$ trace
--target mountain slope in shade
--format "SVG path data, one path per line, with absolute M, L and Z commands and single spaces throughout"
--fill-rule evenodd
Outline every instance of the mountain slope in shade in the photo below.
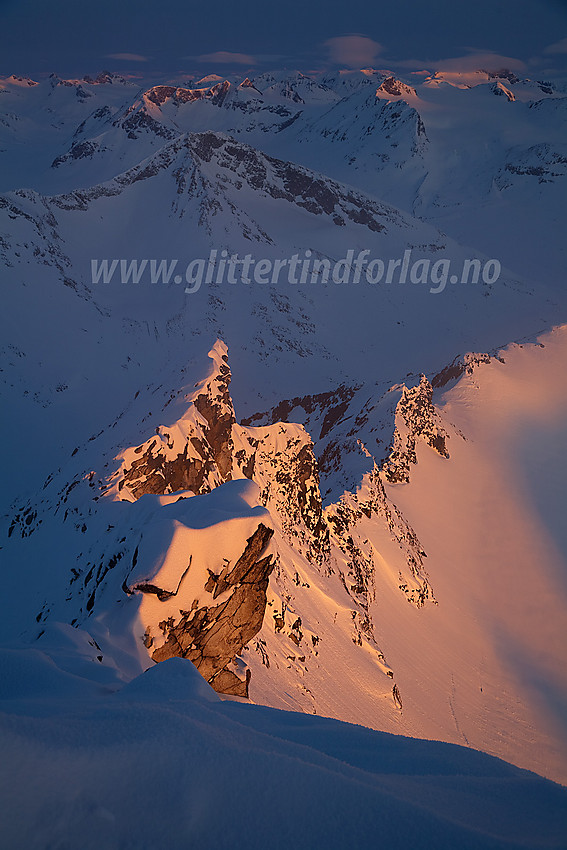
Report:
M 438 225 L 459 242 L 465 242 L 483 253 L 500 257 L 504 264 L 532 281 L 548 280 L 560 288 L 565 259 L 554 233 L 563 216 L 562 187 L 566 153 L 564 140 L 565 82 L 523 79 L 509 71 L 440 72 L 411 85 L 385 71 L 365 70 L 323 75 L 273 72 L 242 80 L 228 79 L 214 75 L 189 87 L 159 84 L 141 90 L 113 75 L 102 75 L 96 80 L 64 81 L 54 77 L 37 85 L 11 78 L 0 82 L 5 115 L 0 155 L 4 160 L 7 189 L 26 185 L 50 194 L 82 188 L 116 177 L 185 132 L 223 131 L 269 154 L 319 170 Z M 535 257 L 532 244 L 540 244 L 544 262 Z M 524 231 L 533 234 L 533 242 L 517 238 Z
M 112 282 L 91 282 L 91 258 L 154 258 L 178 259 L 182 284 L 187 262 L 208 258 L 211 249 L 273 260 L 296 256 L 341 263 L 343 273 L 362 250 L 367 258 L 400 261 L 405 251 L 431 265 L 445 257 L 459 273 L 471 253 L 436 229 L 324 175 L 268 156 L 219 134 L 184 135 L 164 145 L 159 152 L 112 181 L 80 191 L 47 197 L 26 189 L 6 194 L 0 201 L 3 233 L 0 249 L 6 268 L 3 342 L 7 368 L 2 393 L 15 414 L 22 443 L 36 446 L 33 453 L 8 458 L 8 478 L 21 474 L 22 462 L 29 471 L 23 477 L 34 489 L 73 449 L 115 421 L 137 392 L 141 419 L 153 416 L 152 403 L 142 400 L 147 387 L 179 390 L 187 363 L 221 337 L 230 346 L 235 378 L 233 392 L 240 415 L 251 415 L 291 396 L 334 391 L 339 384 L 377 383 L 380 396 L 409 373 L 438 372 L 461 350 L 491 350 L 507 341 L 531 335 L 555 323 L 558 307 L 545 288 L 517 283 L 505 270 L 496 284 L 449 284 L 437 295 L 424 283 L 349 284 L 307 278 L 307 283 L 289 284 L 285 269 L 280 283 L 244 284 L 237 269 L 237 284 L 212 280 L 190 296 L 175 282 L 151 284 L 147 275 L 137 284 L 119 282 L 120 265 Z M 7 440 L 13 425 L 5 420 Z M 70 447 L 66 428 L 74 434 Z
M 235 703 L 221 703 L 188 662 L 174 659 L 157 666 L 114 694 L 100 694 L 88 680 L 62 672 L 40 652 L 3 653 L 0 657 L 3 687 L 0 720 L 3 758 L 0 773 L 6 785 L 1 834 L 13 850 L 54 846 L 63 840 L 87 848 L 148 847 L 189 843 L 209 847 L 287 848 L 292 843 L 298 846 L 343 848 L 346 832 L 350 846 L 357 849 L 383 841 L 393 848 L 469 848 L 473 850 L 502 850 L 506 848 L 561 848 L 564 844 L 565 789 L 485 755 L 454 746 L 386 735 L 335 721 Z M 28 685 L 22 688 L 22 670 Z
M 95 78 L 86 77 L 81 80 L 64 80 L 53 74 L 46 80 L 39 82 L 15 76 L 0 79 L 0 159 L 2 163 L 2 192 L 7 188 L 32 187 L 45 184 L 46 175 L 50 175 L 52 162 L 73 143 L 88 139 L 89 131 L 100 132 L 99 128 L 128 107 L 139 90 L 138 86 L 115 74 L 101 73 Z

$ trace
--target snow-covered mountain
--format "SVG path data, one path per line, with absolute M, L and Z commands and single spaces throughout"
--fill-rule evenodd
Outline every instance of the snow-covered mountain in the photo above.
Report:
M 64 687 L 137 693 L 158 669 L 182 671 L 171 658 L 188 658 L 217 692 L 233 699 L 360 724 L 374 730 L 471 747 L 566 784 L 567 736 L 564 717 L 567 542 L 563 526 L 567 343 L 563 248 L 558 237 L 563 212 L 565 94 L 558 82 L 523 80 L 504 70 L 401 79 L 388 71 L 365 70 L 323 75 L 275 72 L 239 81 L 213 76 L 190 85 L 138 86 L 112 74 L 78 80 L 8 78 L 0 84 L 0 161 L 5 165 L 0 206 L 0 253 L 3 265 L 2 394 L 3 407 L 2 575 L 4 594 L 0 631 L 8 671 L 20 662 L 43 682 L 45 664 Z M 214 709 L 239 717 L 249 705 Z
M 561 638 L 567 602 L 559 577 L 564 569 L 563 540 L 553 503 L 555 481 L 540 480 L 537 501 L 519 485 L 535 468 L 526 447 L 546 428 L 545 470 L 561 453 L 561 423 L 567 401 L 559 388 L 567 354 L 564 327 L 533 343 L 488 356 L 470 357 L 433 377 L 438 401 L 434 406 L 432 385 L 424 376 L 413 387 L 394 387 L 374 400 L 369 387 L 286 403 L 286 418 L 305 420 L 307 428 L 265 415 L 254 425 L 238 425 L 229 392 L 230 374 L 224 344 L 214 346 L 207 377 L 179 391 L 154 394 L 159 412 L 151 422 L 140 420 L 147 439 L 127 449 L 113 429 L 76 448 L 63 468 L 47 479 L 38 498 L 19 504 L 10 518 L 5 558 L 25 564 L 26 584 L 35 570 L 38 580 L 25 602 L 29 610 L 27 635 L 40 647 L 52 641 L 53 623 L 68 622 L 86 634 L 99 661 L 127 677 L 175 654 L 191 659 L 217 689 L 277 707 L 333 716 L 387 731 L 466 743 L 561 780 L 565 741 L 559 716 L 541 693 L 564 693 Z M 45 551 L 60 568 L 37 574 Z M 537 408 L 525 388 L 537 386 Z M 130 411 L 116 427 L 136 422 Z
M 0 147 L 5 167 L 4 188 L 31 187 L 52 193 L 89 186 L 115 177 L 184 132 L 224 132 L 269 154 L 317 169 L 434 223 L 458 241 L 500 258 L 514 273 L 537 279 L 541 272 L 530 243 L 518 237 L 527 230 L 546 256 L 545 279 L 560 288 L 565 258 L 554 236 L 563 207 L 565 84 L 561 81 L 522 79 L 505 68 L 499 72 L 442 72 L 407 83 L 387 71 L 357 71 L 311 76 L 295 72 L 273 72 L 237 81 L 213 75 L 190 88 L 162 85 L 144 89 L 110 74 L 78 81 L 63 81 L 53 77 L 36 85 L 13 77 L 3 81 L 0 93 L 5 111 Z M 529 214 L 537 206 L 538 217 Z M 18 144 L 13 143 L 17 126 Z

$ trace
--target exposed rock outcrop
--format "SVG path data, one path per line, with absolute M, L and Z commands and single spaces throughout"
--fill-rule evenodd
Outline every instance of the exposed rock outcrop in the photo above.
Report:
M 404 553 L 406 564 L 404 571 L 399 572 L 399 588 L 410 602 L 420 609 L 428 600 L 436 602 L 424 562 L 427 556 L 415 532 L 407 522 L 398 508 L 387 496 L 384 485 L 384 474 L 376 465 L 373 470 L 364 477 L 363 485 L 357 494 L 345 493 L 339 502 L 326 508 L 325 517 L 330 527 L 332 540 L 345 553 L 348 573 L 346 577 L 347 589 L 367 613 L 374 598 L 374 581 L 375 567 L 372 549 L 366 546 L 368 540 L 360 539 L 359 522 L 373 517 L 385 524 L 391 537 Z M 373 625 L 369 614 L 366 620 L 370 631 Z
M 389 483 L 409 482 L 410 464 L 417 463 L 416 442 L 418 438 L 422 439 L 442 457 L 449 458 L 446 444 L 448 435 L 440 424 L 432 401 L 433 393 L 432 386 L 425 376 L 421 376 L 420 383 L 411 389 L 404 387 L 401 398 L 396 409 L 396 427 L 391 452 L 384 466 L 385 477 Z
M 166 642 L 152 653 L 153 660 L 157 662 L 176 656 L 190 659 L 204 677 L 218 692 L 248 697 L 249 674 L 243 682 L 228 666 L 242 650 L 245 644 L 255 636 L 262 626 L 267 600 L 266 593 L 270 575 L 274 567 L 271 555 L 260 557 L 273 535 L 273 530 L 260 523 L 256 531 L 248 540 L 245 550 L 232 569 L 226 567 L 217 574 L 211 572 L 206 587 L 214 599 L 228 592 L 228 598 L 214 606 L 197 606 L 189 611 L 183 611 L 179 622 L 164 621 L 159 625 L 166 636 Z
M 436 389 L 444 387 L 451 382 L 456 380 L 464 374 L 471 375 L 476 367 L 481 364 L 490 363 L 492 357 L 486 353 L 466 353 L 468 354 L 456 357 L 449 366 L 447 366 L 433 377 L 431 381 L 432 388 Z M 497 358 L 502 361 L 501 357 Z
M 417 97 L 416 90 L 392 76 L 388 76 L 381 84 L 378 88 L 378 92 L 382 92 L 388 95 L 396 97 L 411 96 Z
M 209 354 L 212 364 L 209 376 L 194 389 L 186 393 L 187 407 L 182 417 L 171 426 L 158 426 L 155 435 L 144 443 L 124 453 L 121 467 L 111 478 L 113 492 L 117 492 L 122 499 L 134 500 L 147 493 L 160 495 L 187 489 L 196 495 L 205 493 L 232 477 L 232 457 L 233 451 L 232 428 L 235 422 L 234 410 L 229 390 L 231 374 L 227 361 L 227 348 L 220 340 Z
M 516 98 L 513 92 L 508 88 L 501 83 L 500 80 L 498 80 L 490 86 L 491 90 L 495 95 L 499 96 L 504 97 L 510 102 L 514 102 Z
M 235 439 L 239 447 L 235 455 L 235 460 L 242 473 L 260 486 L 262 504 L 278 517 L 283 534 L 313 563 L 322 566 L 329 553 L 329 535 L 327 526 L 323 519 L 318 467 L 311 439 L 302 426 L 279 422 L 271 426 L 254 428 L 234 427 Z

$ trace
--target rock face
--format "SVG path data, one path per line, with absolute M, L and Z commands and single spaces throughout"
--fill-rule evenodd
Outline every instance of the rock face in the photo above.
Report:
M 247 542 L 246 548 L 232 569 L 225 567 L 218 575 L 211 572 L 206 587 L 215 599 L 222 595 L 229 597 L 215 606 L 196 607 L 189 611 L 184 611 L 179 622 L 162 621 L 159 625 L 166 637 L 166 642 L 152 653 L 152 659 L 157 662 L 176 656 L 190 659 L 204 677 L 217 692 L 248 697 L 249 670 L 243 682 L 228 666 L 242 650 L 246 643 L 258 633 L 263 622 L 267 599 L 266 593 L 270 575 L 274 567 L 271 555 L 260 557 L 273 535 L 273 530 L 260 523 L 257 529 Z
M 426 554 L 415 532 L 407 522 L 386 489 L 386 485 L 409 481 L 411 465 L 417 463 L 417 444 L 422 441 L 443 457 L 448 458 L 447 442 L 449 438 L 434 407 L 432 386 L 423 375 L 415 387 L 399 385 L 368 399 L 369 387 L 340 387 L 333 393 L 284 401 L 272 410 L 249 418 L 248 422 L 269 422 L 279 418 L 301 417 L 310 433 L 319 434 L 314 450 L 318 452 L 317 485 L 326 488 L 326 495 L 340 493 L 322 512 L 321 524 L 327 532 L 323 551 L 339 553 L 344 565 L 339 571 L 350 597 L 360 606 L 353 640 L 374 640 L 370 606 L 373 601 L 376 566 L 373 551 L 361 529 L 368 520 L 382 526 L 404 555 L 405 565 L 398 573 L 398 588 L 417 609 L 436 600 L 425 565 Z M 463 357 L 463 369 L 473 368 L 473 363 L 484 362 L 484 354 Z M 357 458 L 358 486 L 353 487 L 346 468 L 352 469 Z M 295 525 L 294 548 L 298 545 L 298 518 L 287 507 Z M 264 455 L 266 429 L 258 426 L 254 430 L 263 435 L 263 445 L 256 455 Z M 275 465 L 281 478 L 282 452 L 277 452 Z M 447 381 L 451 377 L 453 364 L 447 371 Z M 298 475 L 291 475 L 290 480 L 297 481 Z
M 234 411 L 229 391 L 231 376 L 230 369 L 226 363 L 220 363 L 218 374 L 194 400 L 195 407 L 207 423 L 204 432 L 205 438 L 211 448 L 214 461 L 223 480 L 229 480 L 231 476 L 233 442 L 232 437 L 232 427 L 235 423 Z
M 411 96 L 417 96 L 415 89 L 409 86 L 392 76 L 386 78 L 378 88 L 378 92 L 382 92 L 388 95 L 396 97 Z
M 567 157 L 563 148 L 546 142 L 532 145 L 517 145 L 508 150 L 506 164 L 500 168 L 495 177 L 495 184 L 501 191 L 516 184 L 525 182 L 527 178 L 536 178 L 538 184 L 552 183 L 567 176 Z
M 439 423 L 432 401 L 433 393 L 432 386 L 425 376 L 421 376 L 419 385 L 410 389 L 404 387 L 401 398 L 396 409 L 396 427 L 390 456 L 384 466 L 385 476 L 389 483 L 409 482 L 410 472 L 410 464 L 417 463 L 416 448 L 416 439 L 421 438 L 442 457 L 448 458 L 449 454 L 446 446 L 447 434 Z
M 266 427 L 251 427 L 235 426 L 234 433 L 238 448 L 235 454 L 235 460 L 242 474 L 259 484 L 261 503 L 277 517 L 284 535 L 312 562 L 321 566 L 329 553 L 329 532 L 323 517 L 323 509 L 320 491 L 318 466 L 312 441 L 302 426 L 280 422 Z
M 196 89 L 191 89 L 164 85 L 156 86 L 148 90 L 144 95 L 144 100 L 150 101 L 159 106 L 171 99 L 176 106 L 201 100 L 205 100 L 217 106 L 221 107 L 231 87 L 230 82 L 226 80 L 219 82 L 210 88 Z
M 486 353 L 468 353 L 457 357 L 453 361 L 453 362 L 432 378 L 431 383 L 432 387 L 436 389 L 444 387 L 451 382 L 456 380 L 464 374 L 471 376 L 477 366 L 490 363 L 492 358 L 497 356 Z M 496 357 L 502 362 L 502 357 Z
M 510 102 L 514 102 L 516 98 L 513 92 L 505 86 L 498 80 L 493 84 L 491 86 L 491 90 L 495 95 L 499 96 L 504 97 Z
M 223 343 L 218 342 L 210 353 L 212 367 L 208 377 L 185 395 L 186 409 L 181 418 L 172 426 L 158 426 L 155 435 L 144 443 L 124 453 L 120 470 L 111 477 L 113 493 L 117 491 L 121 499 L 134 500 L 147 493 L 161 495 L 187 489 L 196 495 L 208 492 L 219 484 L 231 479 L 233 445 L 232 428 L 235 423 L 235 415 L 229 389 L 231 374 L 227 361 L 227 350 Z

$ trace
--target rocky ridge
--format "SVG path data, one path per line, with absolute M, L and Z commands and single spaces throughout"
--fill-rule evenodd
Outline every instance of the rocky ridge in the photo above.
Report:
M 117 454 L 108 474 L 80 473 L 61 487 L 62 473 L 47 481 L 43 503 L 23 505 L 11 520 L 10 535 L 30 536 L 56 515 L 76 540 L 77 562 L 71 571 L 64 615 L 54 602 L 44 604 L 37 618 L 40 628 L 54 617 L 65 617 L 77 627 L 88 628 L 94 614 L 105 619 L 103 600 L 115 589 L 122 599 L 136 601 L 137 639 L 154 662 L 177 655 L 190 658 L 219 692 L 247 696 L 251 670 L 242 660 L 253 647 L 265 667 L 289 657 L 310 659 L 320 668 L 321 630 L 314 630 L 304 612 L 311 604 L 313 575 L 320 575 L 330 601 L 338 595 L 350 606 L 350 637 L 357 646 L 369 648 L 385 676 L 393 677 L 379 646 L 379 637 L 370 609 L 375 596 L 376 562 L 364 523 L 371 519 L 400 551 L 399 590 L 418 608 L 434 598 L 419 540 L 389 496 L 385 485 L 407 479 L 419 440 L 445 456 L 446 433 L 439 424 L 432 404 L 432 387 L 424 377 L 416 387 L 397 389 L 396 422 L 387 463 L 379 465 L 362 445 L 358 447 L 370 466 L 354 492 L 344 492 L 340 500 L 325 507 L 321 495 L 319 466 L 313 441 L 302 425 L 279 421 L 268 425 L 238 425 L 229 389 L 231 377 L 226 346 L 219 340 L 209 354 L 210 366 L 206 377 L 177 396 L 172 394 L 163 408 L 182 411 L 143 442 Z M 233 555 L 219 553 L 207 566 L 193 546 L 201 546 L 185 516 L 195 496 L 210 498 L 228 486 L 241 486 L 248 480 L 255 488 L 253 517 L 263 515 L 233 534 Z M 340 427 L 340 415 L 328 416 L 333 403 L 345 404 L 354 391 L 343 390 L 311 402 L 313 409 L 327 401 L 326 434 Z M 167 528 L 159 557 L 152 555 L 150 528 Z M 158 520 L 165 508 L 174 519 Z M 100 532 L 106 524 L 105 543 L 101 548 Z

